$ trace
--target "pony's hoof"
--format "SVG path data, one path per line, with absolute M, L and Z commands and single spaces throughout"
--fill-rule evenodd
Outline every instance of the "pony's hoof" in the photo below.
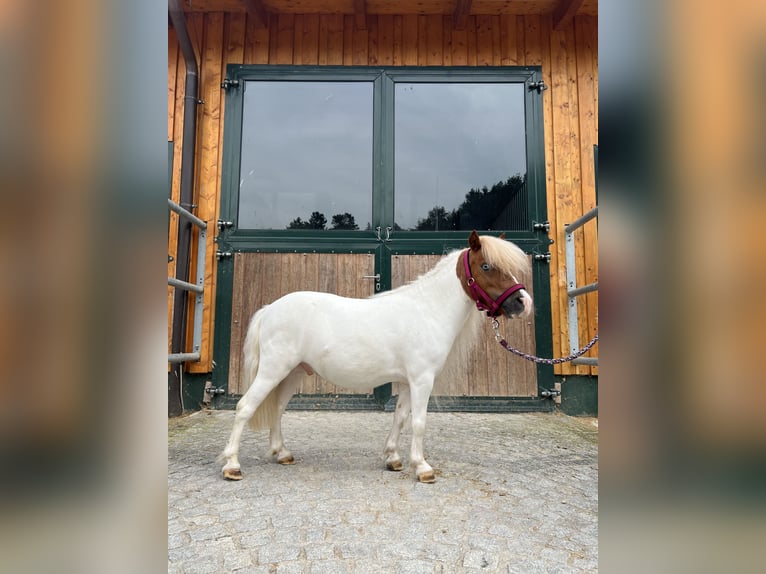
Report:
M 234 481 L 238 481 L 244 479 L 242 474 L 241 469 L 223 469 L 223 475 L 224 479 Z
M 403 465 L 401 461 L 402 460 L 396 460 L 388 462 L 387 461 L 386 466 L 387 470 L 392 471 L 400 471 L 403 469 Z
M 295 460 L 292 454 L 277 459 L 278 464 L 285 465 L 291 465 L 295 464 Z
M 432 483 L 436 482 L 434 470 L 429 470 L 418 474 L 417 477 L 418 481 L 422 483 Z

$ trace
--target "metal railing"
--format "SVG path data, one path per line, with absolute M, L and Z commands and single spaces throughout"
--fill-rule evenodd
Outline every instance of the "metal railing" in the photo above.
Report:
M 566 261 L 566 272 L 568 303 L 568 323 L 570 352 L 575 354 L 581 347 L 579 341 L 579 331 L 577 301 L 576 297 L 598 290 L 598 281 L 578 288 L 576 282 L 576 268 L 574 232 L 586 223 L 598 216 L 598 205 L 587 213 L 570 224 L 565 226 L 566 239 L 565 243 Z M 597 366 L 599 357 L 581 357 L 573 360 L 571 364 Z
M 194 317 L 192 336 L 192 353 L 172 353 L 168 355 L 168 363 L 196 362 L 200 360 L 201 354 L 202 321 L 203 315 L 206 242 L 208 224 L 168 198 L 169 209 L 199 228 L 199 233 L 197 249 L 197 255 L 196 278 L 195 283 L 186 282 L 172 277 L 168 277 L 168 285 L 178 289 L 195 292 Z

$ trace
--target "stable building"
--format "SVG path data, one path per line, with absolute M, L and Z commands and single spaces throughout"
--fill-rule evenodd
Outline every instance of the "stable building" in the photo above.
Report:
M 563 357 L 589 342 L 598 332 L 597 146 L 598 142 L 598 6 L 596 0 L 169 0 L 168 40 L 169 263 L 168 276 L 169 414 L 205 405 L 231 407 L 243 392 L 241 348 L 249 318 L 258 308 L 292 291 L 311 290 L 363 298 L 404 285 L 432 267 L 445 252 L 465 247 L 470 230 L 495 235 L 503 234 L 527 252 L 534 271 L 523 279 L 536 304 L 532 320 L 500 322 L 503 335 L 517 349 L 544 357 Z M 457 376 L 435 385 L 430 408 L 458 410 L 552 410 L 557 402 L 566 413 L 597 414 L 598 344 L 576 361 L 553 365 L 529 362 L 501 349 L 488 322 L 479 351 L 464 361 Z M 395 383 L 353 394 L 308 372 L 291 404 L 295 408 L 391 409 Z

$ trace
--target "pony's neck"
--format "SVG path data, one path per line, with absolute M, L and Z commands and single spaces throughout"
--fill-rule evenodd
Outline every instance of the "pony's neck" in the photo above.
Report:
M 484 313 L 478 310 L 475 303 L 466 293 L 461 283 L 461 279 L 456 271 L 458 260 L 463 250 L 449 254 L 440 264 L 444 264 L 444 272 L 452 274 L 452 279 L 442 283 L 449 288 L 449 295 L 445 292 L 441 304 L 442 308 L 449 305 L 453 316 L 444 321 L 445 329 L 452 328 L 449 334 L 452 343 L 441 370 L 437 375 L 437 379 L 453 380 L 463 374 L 462 369 L 473 352 L 480 337 L 481 327 L 484 321 Z M 447 297 L 451 299 L 447 304 Z
M 417 298 L 421 307 L 430 315 L 439 318 L 440 330 L 453 340 L 461 336 L 469 322 L 473 319 L 481 323 L 481 315 L 476 308 L 475 304 L 465 292 L 456 271 L 458 259 L 462 251 L 453 251 L 440 260 L 434 268 L 415 281 L 401 288 L 402 292 Z M 472 326 L 469 331 L 476 331 Z

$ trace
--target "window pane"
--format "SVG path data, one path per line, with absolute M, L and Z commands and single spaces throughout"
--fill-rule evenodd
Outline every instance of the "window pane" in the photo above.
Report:
M 313 228 L 342 229 L 367 228 L 372 216 L 372 160 L 373 84 L 369 82 L 281 82 L 247 81 L 244 99 L 242 149 L 240 178 L 239 227 L 261 229 Z
M 435 84 L 397 83 L 395 90 L 395 222 L 398 229 L 431 231 L 436 230 L 523 230 L 528 228 L 524 96 L 524 85 L 520 83 L 466 84 Z

